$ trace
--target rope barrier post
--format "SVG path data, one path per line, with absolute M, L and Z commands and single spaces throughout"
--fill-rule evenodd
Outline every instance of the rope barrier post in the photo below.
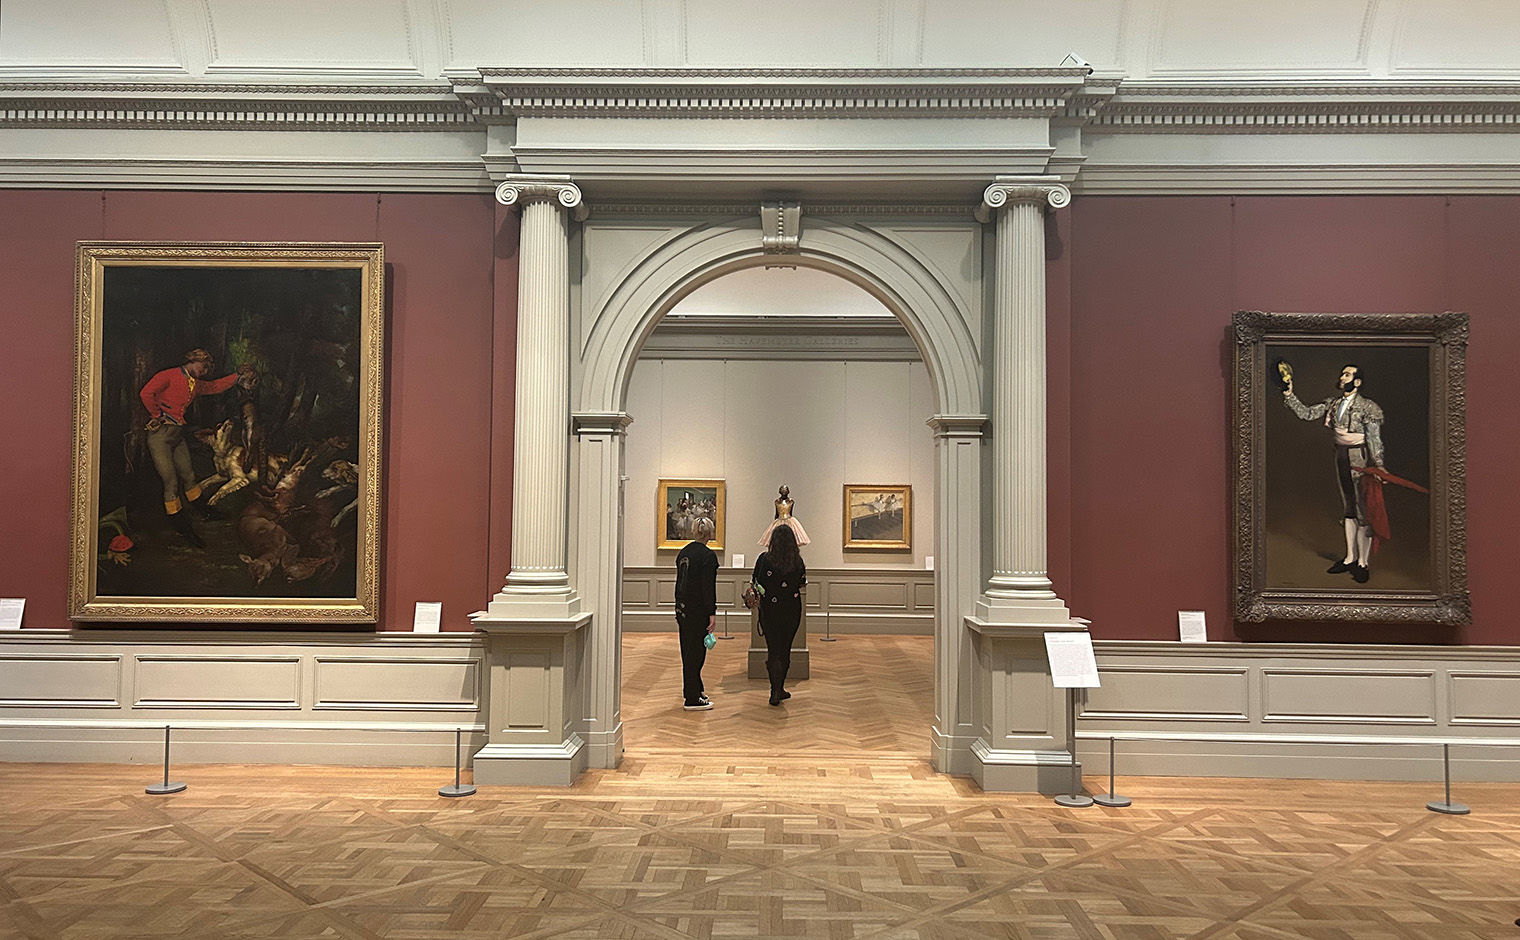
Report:
M 1445 802 L 1430 801 L 1426 804 L 1427 809 L 1439 813 L 1453 815 L 1470 814 L 1470 809 L 1466 804 L 1453 803 L 1451 799 L 1451 778 L 1449 754 L 1449 743 L 1443 743 L 1443 773 L 1445 789 Z
M 1093 798 L 1081 793 L 1082 788 L 1076 752 L 1076 702 L 1077 688 L 1068 688 L 1068 727 L 1070 731 L 1071 759 L 1071 793 L 1057 796 L 1053 800 L 1059 806 L 1078 808 L 1091 806 L 1095 803 Z
M 462 729 L 456 729 L 456 741 L 455 772 L 453 785 L 441 787 L 438 791 L 439 795 L 445 797 L 463 797 L 475 794 L 477 791 L 475 785 L 462 785 L 460 781 L 461 765 L 461 755 Z
M 175 793 L 187 790 L 187 784 L 183 782 L 171 782 L 169 778 L 170 748 L 170 740 L 171 726 L 165 725 L 163 777 L 162 784 L 151 784 L 144 789 L 147 794 L 158 795 Z
M 834 642 L 837 640 L 831 636 L 831 615 L 829 611 L 825 610 L 826 632 L 824 637 L 820 638 L 820 642 Z
M 724 640 L 730 640 L 735 638 L 730 635 L 728 626 L 731 607 L 725 607 L 723 610 L 723 634 L 717 639 Z
M 1115 737 L 1109 736 L 1109 758 L 1110 776 L 1108 792 L 1094 797 L 1093 802 L 1099 805 L 1107 807 L 1126 807 L 1131 805 L 1132 801 L 1129 797 L 1118 795 L 1114 792 L 1115 764 Z

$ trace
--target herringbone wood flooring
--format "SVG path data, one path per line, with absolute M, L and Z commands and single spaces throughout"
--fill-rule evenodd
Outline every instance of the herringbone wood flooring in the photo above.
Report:
M 1241 940 L 1520 937 L 1520 786 L 1461 785 L 1457 797 L 1474 807 L 1472 817 L 1445 817 L 1425 811 L 1430 785 L 1120 778 L 1133 808 L 1066 810 L 1036 796 L 983 794 L 969 781 L 935 775 L 926 763 L 931 647 L 925 638 L 857 637 L 814 647 L 813 675 L 784 707 L 768 707 L 763 682 L 744 679 L 742 640 L 719 645 L 705 674 L 715 710 L 682 712 L 674 639 L 632 634 L 626 641 L 624 697 L 628 754 L 619 770 L 591 772 L 569 789 L 489 788 L 463 801 L 435 797 L 449 770 L 223 766 L 178 768 L 191 789 L 170 797 L 145 796 L 153 768 L 0 764 L 0 937 L 662 938 L 793 937 L 840 938 L 1237 938 Z

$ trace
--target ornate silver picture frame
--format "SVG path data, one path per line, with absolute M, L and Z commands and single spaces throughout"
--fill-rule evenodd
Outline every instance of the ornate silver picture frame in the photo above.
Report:
M 1234 559 L 1234 615 L 1238 621 L 1303 620 L 1465 625 L 1471 620 L 1466 571 L 1465 484 L 1465 354 L 1468 335 L 1467 314 L 1309 314 L 1244 311 L 1235 314 Z

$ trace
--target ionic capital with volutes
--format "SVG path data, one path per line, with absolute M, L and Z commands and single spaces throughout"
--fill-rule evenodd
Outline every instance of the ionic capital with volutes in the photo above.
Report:
M 496 188 L 495 195 L 497 201 L 503 205 L 520 207 L 535 202 L 545 202 L 554 203 L 567 210 L 574 221 L 583 221 L 589 216 L 589 208 L 584 204 L 581 190 L 566 176 L 518 174 L 509 176 Z
M 975 212 L 975 217 L 982 222 L 990 222 L 997 210 L 1010 205 L 1034 205 L 1043 203 L 1054 209 L 1063 208 L 1070 204 L 1071 194 L 1070 189 L 1055 177 L 1009 177 L 999 176 L 984 192 L 982 202 Z

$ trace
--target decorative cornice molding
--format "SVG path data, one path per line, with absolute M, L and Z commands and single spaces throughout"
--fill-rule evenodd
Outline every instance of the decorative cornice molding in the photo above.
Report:
M 933 430 L 934 437 L 944 439 L 953 438 L 982 439 L 987 433 L 988 416 L 981 414 L 936 414 L 927 420 L 926 424 Z
M 573 431 L 578 436 L 600 436 L 624 434 L 628 426 L 633 422 L 633 418 L 625 412 L 581 412 L 571 414 Z
M 978 221 L 990 222 L 997 210 L 1007 205 L 1047 203 L 1053 209 L 1063 208 L 1070 204 L 1071 191 L 1054 177 L 999 177 L 984 191 L 982 203 L 974 213 Z
M 454 95 L 450 86 L 433 83 L 413 85 L 350 85 L 123 82 L 0 83 L 0 128 L 76 128 L 210 130 L 457 130 L 477 124 L 468 107 Z
M 531 202 L 555 202 L 561 207 L 568 210 L 575 221 L 583 221 L 589 216 L 589 208 L 584 204 L 581 191 L 567 176 L 511 175 L 496 187 L 495 197 L 498 202 L 507 206 L 521 206 Z
M 692 315 L 671 315 L 662 319 L 639 352 L 641 359 L 801 360 L 922 361 L 922 352 L 896 317 Z
M 472 106 L 482 121 L 492 123 L 521 117 L 562 116 L 646 116 L 685 113 L 701 117 L 767 117 L 836 116 L 856 118 L 964 115 L 980 117 L 1052 117 L 1065 112 L 1071 99 L 1083 86 L 1091 69 L 1071 67 L 1046 69 L 666 69 L 484 68 L 475 73 L 451 75 L 457 95 Z
M 1148 133 L 1227 134 L 1476 132 L 1512 133 L 1520 129 L 1520 83 L 1380 83 L 1280 82 L 1226 83 L 1210 82 L 1150 84 L 1124 83 L 1103 110 L 1094 113 L 1088 126 L 1088 133 Z

